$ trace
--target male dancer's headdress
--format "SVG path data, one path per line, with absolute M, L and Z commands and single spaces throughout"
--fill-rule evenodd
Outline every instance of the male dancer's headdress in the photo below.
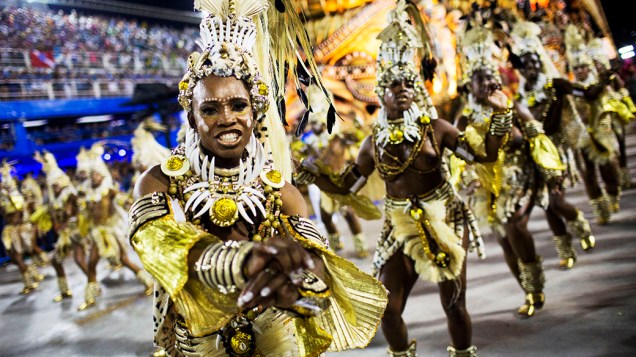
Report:
M 510 49 L 515 56 L 520 57 L 526 54 L 532 53 L 537 55 L 542 64 L 542 72 L 551 77 L 558 77 L 560 74 L 546 51 L 544 46 L 539 36 L 541 35 L 541 29 L 536 23 L 527 21 L 521 21 L 514 24 L 511 33 L 512 44 Z
M 592 59 L 589 55 L 585 40 L 579 30 L 575 25 L 570 24 L 566 27 L 564 39 L 566 47 L 566 55 L 570 69 L 571 70 L 576 67 L 585 65 L 589 66 L 591 71 L 595 74 L 594 64 Z
M 420 121 L 427 123 L 437 118 L 437 113 L 430 96 L 424 85 L 424 78 L 431 79 L 435 64 L 428 40 L 427 31 L 422 21 L 420 13 L 414 5 L 403 0 L 398 0 L 396 7 L 388 15 L 388 25 L 380 33 L 377 38 L 382 41 L 377 58 L 377 77 L 376 92 L 380 100 L 381 106 L 376 124 L 379 128 L 377 138 L 379 145 L 383 146 L 390 142 L 395 143 L 404 139 L 414 142 L 420 139 L 419 125 Z M 413 104 L 403 115 L 403 121 L 399 127 L 394 127 L 393 123 L 389 123 L 384 106 L 384 96 L 391 83 L 396 81 L 404 81 L 414 88 L 415 96 Z
M 195 0 L 194 5 L 196 10 L 207 12 L 200 25 L 201 38 L 197 41 L 202 52 L 193 52 L 188 59 L 188 70 L 179 85 L 179 102 L 186 111 L 190 111 L 192 102 L 192 90 L 201 78 L 212 74 L 224 77 L 232 76 L 247 82 L 256 121 L 254 133 L 271 151 L 275 166 L 287 179 L 291 178 L 291 157 L 284 130 L 284 89 L 288 79 L 293 81 L 306 107 L 311 110 L 300 85 L 302 78 L 307 79 L 322 88 L 318 70 L 312 57 L 303 58 L 304 54 L 311 54 L 311 44 L 298 16 L 296 6 L 291 0 Z M 332 107 L 328 122 L 329 130 L 335 120 L 335 111 Z M 186 137 L 186 143 L 189 136 L 197 143 L 197 134 L 190 128 Z M 302 120 L 306 122 L 308 115 L 304 115 Z M 269 6 L 271 1 L 276 6 Z M 256 145 L 250 144 L 248 149 Z
M 44 153 L 36 152 L 34 159 L 42 164 L 42 169 L 46 176 L 46 181 L 50 199 L 52 199 L 54 194 L 52 189 L 53 185 L 57 185 L 62 189 L 68 189 L 74 193 L 76 192 L 69 177 L 58 165 L 57 161 L 54 155 L 48 151 L 44 151 Z
M 610 63 L 609 58 L 604 45 L 602 39 L 596 37 L 589 41 L 587 45 L 589 55 L 592 59 L 594 61 L 601 64 L 606 69 L 610 69 Z
M 142 121 L 134 132 L 131 141 L 133 153 L 132 158 L 133 165 L 149 168 L 158 165 L 170 156 L 170 150 L 159 143 L 150 130 L 154 130 L 165 131 L 166 128 L 150 119 Z
M 498 68 L 498 49 L 494 41 L 494 37 L 491 30 L 482 25 L 478 25 L 466 30 L 458 39 L 458 46 L 462 55 L 460 62 L 463 73 L 461 83 L 463 85 L 467 84 L 471 79 L 472 75 L 477 71 L 486 71 L 494 77 L 497 81 L 501 83 L 501 79 Z
M 0 205 L 6 213 L 13 213 L 23 210 L 25 202 L 24 198 L 20 192 L 16 181 L 12 174 L 15 170 L 11 164 L 5 160 L 3 160 L 0 170 L 1 179 L 0 184 Z

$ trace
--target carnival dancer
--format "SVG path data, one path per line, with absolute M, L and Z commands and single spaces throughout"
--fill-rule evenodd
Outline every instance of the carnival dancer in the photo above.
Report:
M 543 131 L 557 147 L 561 161 L 567 165 L 567 170 L 560 180 L 551 180 L 547 182 L 549 202 L 545 210 L 547 221 L 554 235 L 553 240 L 560 259 L 559 266 L 564 269 L 571 269 L 576 261 L 576 251 L 572 244 L 573 236 L 580 241 L 582 247 L 586 252 L 595 247 L 595 240 L 589 224 L 582 211 L 566 201 L 564 179 L 569 178 L 572 183 L 576 182 L 577 172 L 575 158 L 582 135 L 588 135 L 570 97 L 573 88 L 571 83 L 561 77 L 549 57 L 540 39 L 541 29 L 536 23 L 521 21 L 514 25 L 511 34 L 511 51 L 509 59 L 521 75 L 515 100 L 519 101 L 530 110 L 534 118 L 541 122 Z
M 427 40 L 421 37 L 425 32 L 422 28 L 416 29 L 412 22 L 422 26 L 417 9 L 400 0 L 389 16 L 388 25 L 377 37 L 382 41 L 378 58 L 378 82 L 376 90 L 381 106 L 373 134 L 363 142 L 355 163 L 344 170 L 340 176 L 326 175 L 316 163 L 303 162 L 302 170 L 297 175 L 299 180 L 314 182 L 323 190 L 351 195 L 361 189 L 371 173 L 377 169 L 385 184 L 386 190 L 384 227 L 373 259 L 374 271 L 389 291 L 389 304 L 382 320 L 382 328 L 389 345 L 388 353 L 392 356 L 416 356 L 416 341 L 409 342 L 407 328 L 402 316 L 408 296 L 418 278 L 437 283 L 452 342 L 448 349 L 450 356 L 476 356 L 477 349 L 472 343 L 472 330 L 470 317 L 466 309 L 466 250 L 471 244 L 483 256 L 481 237 L 473 214 L 451 186 L 442 166 L 442 153 L 446 148 L 468 161 L 494 161 L 512 125 L 512 114 L 508 107 L 508 97 L 500 90 L 489 92 L 488 103 L 494 108 L 490 127 L 484 134 L 481 148 L 472 148 L 464 135 L 444 119 L 439 119 L 423 83 L 423 77 L 413 63 L 428 63 L 431 55 Z M 416 57 L 417 50 L 423 52 L 420 58 Z
M 135 171 L 132 181 L 133 188 L 139 176 L 150 168 L 160 164 L 170 156 L 170 150 L 158 142 L 151 131 L 166 131 L 167 129 L 162 125 L 156 122 L 150 117 L 140 123 L 133 133 L 133 138 L 131 139 L 132 153 L 131 163 Z
M 10 258 L 18 267 L 23 279 L 24 285 L 21 294 L 28 294 L 39 286 L 39 282 L 43 280 L 44 276 L 40 273 L 34 264 L 27 264 L 24 260 L 24 254 L 32 252 L 31 246 L 34 232 L 30 225 L 24 225 L 25 213 L 25 201 L 23 196 L 19 190 L 18 185 L 14 177 L 12 176 L 13 168 L 8 162 L 3 161 L 0 171 L 2 180 L 0 183 L 0 206 L 3 217 L 4 225 L 2 232 L 2 242 Z
M 356 155 L 348 155 L 355 144 L 348 135 L 341 130 L 342 124 L 337 122 L 331 133 L 328 133 L 327 126 L 324 119 L 327 115 L 328 106 L 320 104 L 320 100 L 311 100 L 312 111 L 309 118 L 310 134 L 304 141 L 303 159 L 319 160 L 334 171 L 340 172 Z M 362 230 L 359 217 L 351 207 L 343 204 L 337 200 L 330 197 L 328 193 L 322 192 L 316 185 L 310 184 L 308 188 L 310 200 L 326 230 L 330 248 L 335 252 L 341 251 L 344 247 L 341 238 L 341 233 L 334 221 L 335 215 L 343 216 L 352 235 L 355 253 L 358 258 L 364 258 L 368 256 L 368 249 L 365 236 Z M 318 98 L 320 89 L 313 84 L 307 91 L 311 98 Z
M 32 248 L 31 258 L 36 265 L 40 267 L 44 267 L 50 263 L 49 257 L 46 251 L 40 247 L 39 242 L 53 227 L 45 220 L 38 219 L 45 212 L 44 197 L 40 184 L 33 178 L 31 173 L 28 173 L 21 182 L 20 187 L 20 191 L 24 197 L 25 201 L 25 208 L 24 231 L 34 231 L 28 234 L 33 237 L 30 245 Z
M 109 170 L 102 158 L 103 150 L 102 143 L 96 142 L 88 152 L 89 163 L 90 185 L 86 190 L 86 205 L 90 220 L 90 237 L 92 241 L 88 264 L 88 284 L 85 291 L 85 302 L 79 306 L 79 311 L 95 306 L 96 298 L 100 293 L 100 288 L 96 278 L 96 267 L 100 256 L 106 258 L 112 266 L 117 267 L 123 265 L 132 271 L 140 282 L 145 285 L 147 296 L 152 293 L 154 282 L 151 276 L 140 267 L 132 262 L 128 256 L 125 242 L 127 221 L 127 214 L 118 204 L 118 191 L 114 184 Z
M 489 226 L 497 238 L 503 250 L 506 263 L 526 294 L 524 303 L 517 311 L 523 317 L 533 316 L 536 310 L 543 306 L 545 299 L 543 291 L 544 279 L 542 260 L 536 252 L 533 238 L 527 226 L 531 211 L 536 202 L 540 202 L 544 190 L 543 183 L 561 180 L 561 176 L 565 166 L 560 160 L 556 147 L 544 134 L 541 123 L 535 120 L 527 109 L 518 102 L 511 103 L 510 117 L 515 117 L 515 124 L 502 151 L 494 164 L 474 165 L 475 174 L 474 179 L 479 188 L 471 195 L 471 204 L 482 226 Z M 483 26 L 477 25 L 466 31 L 461 39 L 463 80 L 464 87 L 467 91 L 467 101 L 457 125 L 461 129 L 465 128 L 467 141 L 478 146 L 483 135 L 492 125 L 489 120 L 495 110 L 488 102 L 490 93 L 498 91 L 501 86 L 501 80 L 496 65 L 493 61 L 493 53 L 497 50 L 491 32 Z
M 142 262 L 157 280 L 155 308 L 155 343 L 166 350 L 167 355 L 212 356 L 317 356 L 326 351 L 338 351 L 366 346 L 374 334 L 386 304 L 386 291 L 379 282 L 328 250 L 326 242 L 306 215 L 308 210 L 299 191 L 286 181 L 291 178 L 291 158 L 283 127 L 274 103 L 286 75 L 272 70 L 285 61 L 295 61 L 297 40 L 305 51 L 310 49 L 293 1 L 276 1 L 276 5 L 257 0 L 241 1 L 195 1 L 195 9 L 208 12 L 201 22 L 201 51 L 190 54 L 187 72 L 179 85 L 179 101 L 189 116 L 185 142 L 174 150 L 171 157 L 140 176 L 135 189 L 135 202 L 130 211 L 130 239 Z
M 72 293 L 69 287 L 64 268 L 62 264 L 67 255 L 76 249 L 83 249 L 77 246 L 82 244 L 78 226 L 78 219 L 79 207 L 77 203 L 77 192 L 71 182 L 70 178 L 60 169 L 54 156 L 49 152 L 40 153 L 36 152 L 35 160 L 42 164 L 42 169 L 46 176 L 46 180 L 48 191 L 48 203 L 45 207 L 48 213 L 42 215 L 38 222 L 49 221 L 57 236 L 51 263 L 56 273 L 60 294 L 53 299 L 56 303 L 72 297 Z M 83 271 L 85 275 L 87 271 Z
M 625 86 L 623 81 L 612 67 L 604 45 L 602 39 L 598 38 L 594 38 L 587 43 L 588 52 L 594 63 L 596 71 L 601 75 L 606 74 L 609 81 L 609 86 L 608 91 L 611 97 L 607 102 L 607 105 L 612 107 L 616 114 L 612 116 L 612 127 L 617 137 L 618 145 L 619 183 L 622 189 L 631 188 L 631 177 L 627 163 L 626 145 L 625 140 L 627 125 L 635 119 L 636 115 L 636 108 Z
M 582 148 L 585 155 L 582 154 L 583 168 L 586 191 L 593 209 L 594 214 L 599 224 L 608 224 L 613 211 L 618 211 L 621 192 L 619 183 L 618 158 L 618 142 L 612 127 L 613 117 L 618 114 L 610 102 L 612 98 L 610 93 L 609 82 L 610 72 L 597 73 L 593 61 L 588 53 L 585 40 L 574 25 L 567 25 L 565 33 L 566 53 L 569 68 L 574 72 L 575 78 L 573 93 L 577 110 L 585 124 L 589 134 L 582 144 Z M 598 170 L 605 186 L 603 191 L 596 180 Z

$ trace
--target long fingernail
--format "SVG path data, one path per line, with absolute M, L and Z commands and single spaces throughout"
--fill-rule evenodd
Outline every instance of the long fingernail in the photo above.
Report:
M 245 305 L 245 304 L 253 299 L 254 295 L 251 291 L 242 295 L 238 300 L 238 305 L 241 306 Z
M 270 295 L 271 293 L 271 288 L 267 287 L 266 287 L 261 290 L 260 294 L 262 297 L 266 297 Z

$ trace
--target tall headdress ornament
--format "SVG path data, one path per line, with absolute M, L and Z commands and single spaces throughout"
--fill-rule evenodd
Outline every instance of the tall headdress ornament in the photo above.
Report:
M 601 64 L 606 68 L 604 69 L 610 69 L 610 61 L 603 42 L 602 39 L 596 37 L 589 41 L 587 45 L 588 53 L 592 60 Z
M 159 164 L 170 156 L 170 150 L 159 143 L 150 130 L 165 131 L 166 128 L 150 119 L 146 119 L 135 129 L 131 142 L 133 151 L 132 162 L 135 165 L 140 165 L 146 168 L 149 168 Z
M 77 155 L 76 156 L 77 163 L 76 170 L 78 172 L 82 172 L 82 171 L 86 172 L 90 171 L 90 158 L 88 154 L 88 152 L 84 147 L 80 147 L 80 149 Z
M 478 25 L 466 30 L 459 38 L 459 48 L 461 48 L 461 62 L 463 71 L 462 78 L 462 86 L 470 81 L 473 74 L 477 71 L 487 71 L 501 83 L 501 80 L 498 69 L 497 56 L 498 49 L 495 43 L 491 30 L 482 25 Z
M 188 59 L 188 69 L 179 85 L 179 102 L 186 111 L 191 111 L 192 91 L 200 79 L 211 74 L 224 77 L 233 76 L 247 83 L 256 120 L 254 131 L 256 137 L 270 150 L 275 167 L 284 174 L 287 179 L 291 178 L 291 155 L 285 139 L 284 119 L 284 89 L 288 79 L 294 81 L 302 98 L 307 98 L 300 88 L 300 78 L 304 76 L 324 90 L 315 61 L 310 57 L 303 59 L 304 53 L 312 53 L 309 39 L 298 16 L 294 3 L 290 0 L 271 0 L 275 6 L 270 6 L 270 0 L 195 0 L 194 8 L 207 13 L 200 25 L 201 38 L 197 41 L 202 51 L 192 53 Z M 334 109 L 328 124 L 330 129 L 335 119 Z M 309 111 L 308 100 L 303 100 Z
M 579 30 L 575 25 L 570 24 L 566 27 L 564 39 L 566 47 L 566 55 L 570 69 L 574 69 L 576 67 L 585 65 L 590 66 L 590 70 L 595 74 L 596 74 L 594 67 L 592 58 L 588 54 L 585 40 Z
M 418 9 L 410 2 L 399 0 L 396 6 L 388 15 L 388 24 L 377 36 L 381 43 L 377 59 L 377 79 L 376 92 L 379 97 L 381 105 L 377 123 L 382 133 L 378 139 L 381 146 L 390 141 L 391 129 L 386 117 L 383 100 L 384 95 L 388 87 L 395 81 L 405 81 L 414 87 L 416 97 L 414 103 L 408 111 L 404 113 L 403 135 L 407 140 L 414 141 L 419 137 L 419 120 L 425 117 L 427 121 L 437 118 L 437 113 L 430 96 L 424 85 L 424 78 L 431 79 L 435 64 L 429 41 L 428 32 L 423 23 Z
M 2 165 L 0 167 L 0 172 L 2 181 L 0 183 L 0 205 L 6 213 L 13 213 L 24 209 L 25 201 L 18 188 L 17 183 L 13 175 L 14 169 L 11 163 L 10 163 L 3 159 Z
M 67 174 L 59 167 L 55 157 L 53 154 L 45 150 L 44 153 L 36 152 L 34 159 L 42 164 L 42 169 L 46 176 L 46 180 L 49 191 L 53 185 L 56 184 L 62 188 L 70 185 L 71 181 Z
M 560 73 L 552 61 L 545 49 L 540 37 L 541 33 L 541 29 L 536 23 L 527 21 L 520 21 L 514 24 L 511 32 L 512 44 L 510 48 L 513 54 L 519 57 L 531 53 L 536 54 L 539 58 L 543 66 L 543 73 L 551 77 L 559 77 Z

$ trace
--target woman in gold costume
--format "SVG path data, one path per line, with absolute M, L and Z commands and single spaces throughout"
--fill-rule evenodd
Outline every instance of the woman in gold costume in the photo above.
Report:
M 291 158 L 280 119 L 274 105 L 281 78 L 274 71 L 275 59 L 294 61 L 283 46 L 303 42 L 302 26 L 291 1 L 276 1 L 275 6 L 259 0 L 241 1 L 195 1 L 195 8 L 208 13 L 202 20 L 200 45 L 202 52 L 194 52 L 188 59 L 188 70 L 180 84 L 179 101 L 189 116 L 184 144 L 177 147 L 169 158 L 141 175 L 134 190 L 135 201 L 130 211 L 130 241 L 145 267 L 156 278 L 154 313 L 155 343 L 170 355 L 207 356 L 317 356 L 326 351 L 338 351 L 366 346 L 375 332 L 386 303 L 386 291 L 379 282 L 329 251 L 326 243 L 308 217 L 305 202 L 298 190 L 285 180 L 291 178 Z
M 511 113 L 515 118 L 515 124 L 495 164 L 474 165 L 474 176 L 468 175 L 470 184 L 478 187 L 471 197 L 471 205 L 476 211 L 482 225 L 490 227 L 503 249 L 506 263 L 526 295 L 524 304 L 518 309 L 518 314 L 524 317 L 530 317 L 543 306 L 545 299 L 543 292 L 544 282 L 542 259 L 537 254 L 532 236 L 527 226 L 533 206 L 541 200 L 546 183 L 559 181 L 565 167 L 559 158 L 557 149 L 544 133 L 540 122 L 536 121 L 528 109 L 518 102 L 510 101 Z M 495 63 L 496 53 L 499 49 L 495 45 L 492 33 L 481 24 L 466 31 L 461 38 L 463 61 L 462 67 L 464 88 L 467 92 L 467 100 L 457 126 L 466 131 L 467 140 L 477 146 L 482 140 L 483 133 L 489 129 L 493 108 L 488 104 L 489 93 L 501 89 L 501 80 Z
M 378 36 L 382 41 L 378 58 L 378 83 L 376 91 L 382 105 L 372 134 L 363 141 L 355 163 L 337 175 L 327 175 L 317 163 L 303 162 L 303 170 L 297 176 L 300 181 L 313 181 L 323 190 L 343 195 L 352 195 L 358 192 L 373 172 L 377 169 L 384 182 L 387 194 L 385 200 L 385 224 L 374 255 L 374 271 L 389 291 L 389 301 L 382 323 L 382 328 L 389 345 L 389 356 L 416 356 L 416 343 L 408 339 L 407 327 L 402 316 L 408 297 L 418 278 L 437 283 L 451 339 L 448 351 L 450 356 L 477 356 L 477 349 L 472 343 L 472 325 L 466 306 L 466 251 L 472 237 L 471 247 L 480 250 L 481 238 L 471 211 L 454 190 L 443 168 L 443 151 L 447 148 L 468 161 L 494 161 L 506 135 L 512 126 L 512 116 L 507 104 L 508 98 L 501 90 L 489 91 L 488 102 L 493 110 L 492 123 L 482 139 L 481 153 L 468 144 L 463 134 L 444 119 L 439 119 L 423 83 L 423 77 L 413 64 L 419 62 L 415 51 L 422 51 L 422 58 L 430 59 L 431 53 L 424 50 L 426 43 L 422 36 L 422 28 L 417 29 L 412 23 L 418 24 L 419 12 L 400 0 L 390 15 L 388 25 Z

